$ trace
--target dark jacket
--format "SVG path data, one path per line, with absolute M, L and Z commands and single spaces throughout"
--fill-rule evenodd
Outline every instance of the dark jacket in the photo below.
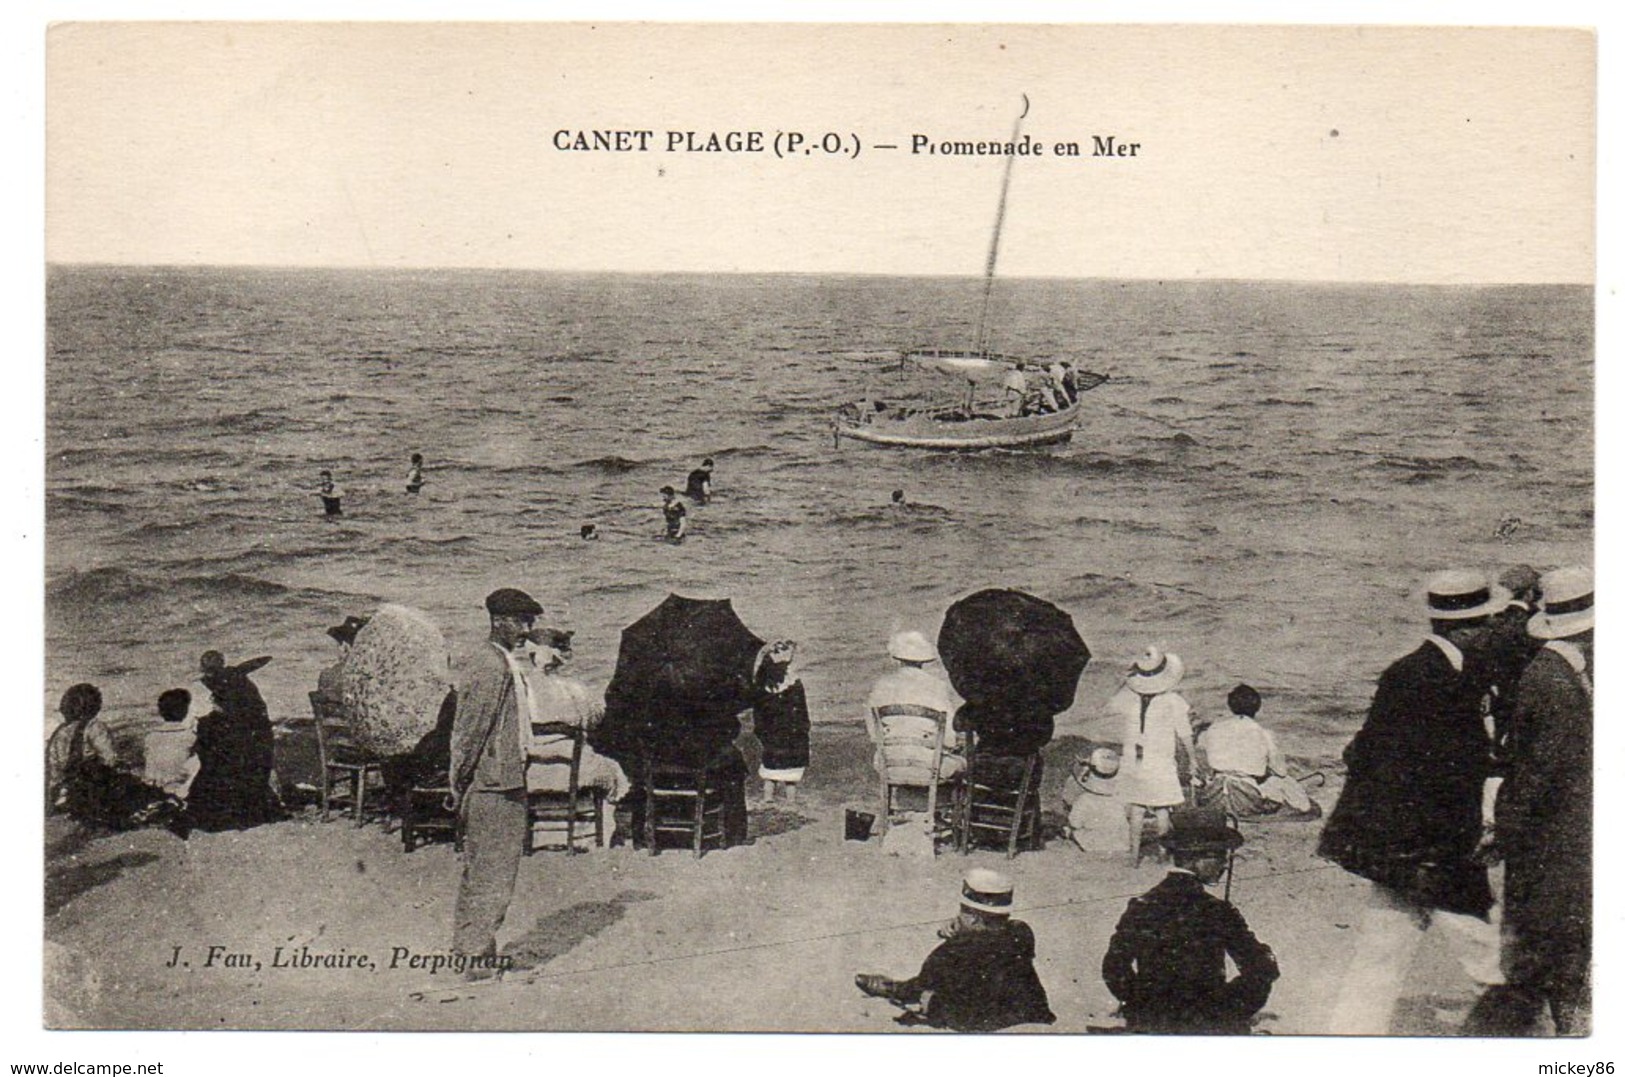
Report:
M 1255 937 L 1236 908 L 1209 893 L 1196 875 L 1176 870 L 1142 897 L 1131 900 L 1114 933 L 1101 968 L 1106 985 L 1121 1002 L 1129 1031 L 1207 1034 L 1247 1034 L 1251 1017 L 1262 1008 L 1279 973 L 1272 951 Z M 1225 969 L 1226 954 L 1235 962 L 1240 976 L 1227 983 Z
M 511 791 L 524 789 L 527 761 L 520 750 L 519 709 L 511 668 L 501 649 L 494 642 L 485 642 L 469 658 L 458 685 L 456 711 L 451 732 L 450 769 L 454 792 L 460 797 L 468 791 Z
M 204 675 L 203 680 L 216 708 L 198 720 L 195 752 L 200 766 L 187 795 L 187 815 L 193 826 L 205 830 L 246 828 L 275 820 L 282 815 L 269 780 L 274 766 L 275 738 L 264 699 L 247 674 L 268 660 L 256 660 Z
M 1506 862 L 1506 919 L 1516 929 L 1531 927 L 1542 933 L 1589 939 L 1592 901 L 1592 701 L 1587 683 L 1562 655 L 1550 648 L 1541 650 L 1529 664 L 1519 684 L 1511 754 L 1511 774 L 1497 795 L 1496 836 Z
M 1473 858 L 1482 832 L 1482 789 L 1491 767 L 1491 743 L 1480 708 L 1488 686 L 1469 658 L 1463 672 L 1458 674 L 1442 651 L 1429 641 L 1392 665 L 1382 675 L 1364 725 L 1344 752 L 1347 781 L 1322 833 L 1318 852 L 1351 872 L 1392 888 L 1423 907 L 1485 916 L 1493 902 L 1486 868 Z
M 762 746 L 762 766 L 772 769 L 787 769 L 807 766 L 809 762 L 810 720 L 804 685 L 798 681 L 778 693 L 764 691 L 759 695 L 753 711 L 755 733 Z
M 953 728 L 960 732 L 972 732 L 976 735 L 978 751 L 985 755 L 1022 756 L 1037 753 L 1052 739 L 1054 732 L 1054 718 L 1034 704 L 1026 705 L 987 701 L 964 703 L 955 714 Z
M 1035 956 L 1035 938 L 1029 926 L 1019 920 L 992 923 L 977 930 L 962 930 L 945 940 L 928 956 L 917 976 L 898 985 L 895 997 L 904 1002 L 918 1002 L 929 992 L 925 1015 L 928 1025 L 957 1031 L 987 1032 L 1027 1023 L 1051 1024 L 1055 1019 L 1033 964 Z

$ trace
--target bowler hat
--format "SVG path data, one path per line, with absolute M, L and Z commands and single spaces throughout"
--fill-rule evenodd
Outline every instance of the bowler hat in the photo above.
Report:
M 328 635 L 338 642 L 345 644 L 353 643 L 358 633 L 368 622 L 369 618 L 352 615 L 347 615 L 341 624 L 326 629 Z
M 1224 813 L 1220 810 L 1198 808 L 1177 810 L 1170 813 L 1170 830 L 1159 839 L 1162 846 L 1171 853 L 1186 852 L 1226 852 L 1242 845 L 1245 839 L 1238 831 L 1227 825 Z

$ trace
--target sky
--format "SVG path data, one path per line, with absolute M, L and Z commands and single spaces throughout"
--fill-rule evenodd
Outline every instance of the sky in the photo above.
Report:
M 1006 157 L 912 153 L 915 135 L 937 142 L 1007 142 L 1016 121 L 1045 154 L 1014 160 L 997 271 L 1011 276 L 1424 282 L 1590 282 L 1594 279 L 1595 38 L 1584 30 L 1389 27 L 679 24 L 80 23 L 55 25 L 47 37 L 46 255 L 49 262 L 514 267 L 580 271 L 980 274 L 985 263 Z M 698 152 L 667 149 L 669 131 L 704 143 L 713 132 L 761 132 L 761 152 Z M 648 131 L 645 151 L 564 150 L 580 131 Z M 1095 156 L 1095 138 L 1109 136 L 1133 155 Z M 780 157 L 780 133 L 802 134 L 806 142 Z M 1077 143 L 1082 157 L 1056 156 L 1056 144 Z

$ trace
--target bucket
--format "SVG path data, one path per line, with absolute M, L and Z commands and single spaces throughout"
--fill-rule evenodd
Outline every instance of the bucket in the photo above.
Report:
M 852 841 L 867 841 L 871 835 L 871 830 L 876 820 L 876 816 L 870 813 L 859 811 L 855 809 L 847 809 L 845 816 L 845 839 Z

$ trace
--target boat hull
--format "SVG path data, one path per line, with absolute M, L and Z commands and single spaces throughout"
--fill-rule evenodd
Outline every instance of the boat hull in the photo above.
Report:
M 1075 403 L 1071 408 L 1050 414 L 1009 418 L 947 421 L 928 415 L 912 416 L 902 420 L 881 420 L 863 423 L 843 418 L 835 422 L 836 437 L 887 447 L 914 448 L 947 451 L 969 451 L 1039 447 L 1068 441 L 1073 434 L 1081 408 Z

